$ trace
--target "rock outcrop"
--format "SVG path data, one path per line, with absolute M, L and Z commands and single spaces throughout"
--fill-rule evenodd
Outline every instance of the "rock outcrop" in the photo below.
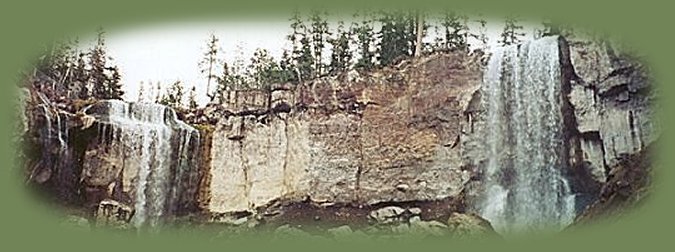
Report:
M 344 203 L 369 204 L 423 200 L 438 200 L 450 197 L 458 197 L 470 175 L 462 170 L 457 148 L 462 112 L 459 101 L 471 95 L 468 91 L 480 85 L 481 72 L 477 60 L 459 54 L 435 56 L 401 69 L 388 69 L 360 77 L 360 81 L 352 82 L 329 78 L 319 79 L 293 89 L 283 86 L 274 87 L 270 93 L 256 90 L 233 92 L 220 110 L 225 111 L 216 125 L 211 146 L 210 180 L 207 210 L 217 213 L 237 211 L 252 211 L 275 200 L 284 198 L 302 200 L 308 197 L 311 201 L 329 204 Z
M 563 60 L 567 71 L 569 90 L 568 97 L 574 117 L 574 127 L 570 133 L 570 162 L 573 166 L 572 176 L 576 176 L 576 190 L 586 194 L 584 198 L 586 205 L 594 199 L 602 200 L 604 194 L 612 185 L 616 169 L 621 169 L 623 160 L 630 156 L 648 158 L 641 154 L 657 140 L 660 131 L 659 120 L 656 116 L 657 107 L 656 88 L 644 62 L 615 46 L 609 41 L 571 39 L 561 48 L 568 53 Z M 643 184 L 640 179 L 634 178 L 630 184 Z M 649 162 L 645 160 L 637 162 Z

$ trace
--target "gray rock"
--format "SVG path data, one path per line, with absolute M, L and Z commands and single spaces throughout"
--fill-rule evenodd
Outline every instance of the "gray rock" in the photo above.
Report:
M 449 234 L 448 226 L 440 222 L 436 221 L 410 221 L 410 230 L 416 234 L 422 235 L 439 236 L 443 236 Z
M 100 202 L 96 214 L 96 226 L 100 227 L 104 226 L 118 228 L 128 228 L 132 217 L 134 213 L 134 211 L 131 207 L 111 199 L 107 199 Z
M 490 235 L 496 234 L 490 223 L 486 220 L 477 215 L 473 214 L 452 213 L 448 220 L 448 226 L 454 237 L 472 237 Z
M 400 217 L 406 211 L 403 208 L 395 206 L 390 206 L 382 208 L 369 212 L 369 218 L 373 220 L 379 224 L 388 224 L 398 222 Z

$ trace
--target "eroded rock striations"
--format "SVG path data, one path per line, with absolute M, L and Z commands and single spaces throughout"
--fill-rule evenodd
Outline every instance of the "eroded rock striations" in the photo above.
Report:
M 279 87 L 268 93 L 260 91 L 235 91 L 221 109 L 227 111 L 227 116 L 219 118 L 213 133 L 208 191 L 208 210 L 214 212 L 250 211 L 279 199 L 302 200 L 307 197 L 314 202 L 330 204 L 342 203 L 369 204 L 388 202 L 439 200 L 450 197 L 458 197 L 469 176 L 461 167 L 457 145 L 461 112 L 458 100 L 471 93 L 465 91 L 480 85 L 480 69 L 475 61 L 455 55 L 439 55 L 413 66 L 398 70 L 390 69 L 361 77 L 361 81 L 347 82 L 332 78 L 319 79 L 293 89 Z

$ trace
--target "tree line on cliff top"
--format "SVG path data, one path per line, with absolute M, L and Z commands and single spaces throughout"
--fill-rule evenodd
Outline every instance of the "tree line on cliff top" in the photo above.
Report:
M 274 59 L 266 48 L 257 48 L 246 66 L 241 55 L 235 55 L 229 65 L 225 59 L 231 56 L 218 46 L 220 39 L 214 33 L 208 36 L 202 60 L 198 63 L 205 80 L 206 94 L 212 102 L 224 102 L 230 90 L 251 89 L 268 89 L 272 83 L 287 83 L 294 85 L 307 80 L 329 75 L 339 75 L 352 69 L 366 71 L 395 64 L 404 59 L 439 52 L 470 52 L 470 48 L 485 50 L 488 44 L 487 21 L 481 18 L 470 19 L 469 16 L 450 11 L 444 11 L 434 16 L 416 11 L 398 11 L 360 12 L 353 14 L 351 23 L 339 20 L 330 28 L 327 11 L 313 10 L 303 16 L 299 11 L 294 11 L 290 18 L 290 31 L 286 39 L 292 47 L 284 49 L 280 59 Z M 55 100 L 64 99 L 122 99 L 123 94 L 120 71 L 106 51 L 105 31 L 99 29 L 96 43 L 89 49 L 78 48 L 78 40 L 54 43 L 39 60 L 33 72 L 29 74 L 29 83 Z M 160 103 L 176 108 L 197 108 L 196 89 L 193 84 L 187 93 L 184 84 L 179 79 L 164 89 L 160 83 L 140 83 L 138 96 L 140 101 Z M 525 34 L 517 18 L 509 15 L 505 20 L 504 28 L 498 44 L 507 45 L 519 43 Z M 560 34 L 560 27 L 551 23 L 544 23 L 543 29 L 535 32 L 540 36 Z M 431 42 L 424 40 L 434 33 Z M 477 28 L 470 30 L 470 24 Z

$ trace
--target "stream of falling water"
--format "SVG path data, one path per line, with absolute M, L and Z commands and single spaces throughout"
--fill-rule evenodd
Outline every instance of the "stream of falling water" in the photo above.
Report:
M 561 76 L 558 41 L 555 36 L 527 42 L 519 46 L 514 45 L 496 49 L 490 58 L 484 77 L 482 102 L 487 110 L 485 144 L 488 157 L 485 169 L 484 189 L 478 208 L 482 216 L 491 222 L 495 229 L 500 233 L 509 233 L 513 231 L 541 230 L 562 228 L 570 223 L 574 217 L 574 197 L 562 172 L 565 167 L 564 157 Z
M 146 226 L 155 227 L 161 224 L 163 217 L 168 216 L 174 207 L 172 204 L 181 190 L 173 181 L 181 181 L 185 169 L 189 169 L 190 163 L 189 147 L 191 136 L 198 133 L 192 128 L 177 120 L 174 111 L 162 105 L 145 103 L 137 103 L 129 104 L 121 101 L 109 100 L 108 105 L 108 117 L 109 125 L 102 125 L 100 131 L 112 130 L 116 132 L 111 139 L 109 146 L 120 149 L 124 156 L 125 170 L 137 170 L 135 185 L 134 212 L 132 223 L 138 228 Z M 172 141 L 177 141 L 175 146 Z

